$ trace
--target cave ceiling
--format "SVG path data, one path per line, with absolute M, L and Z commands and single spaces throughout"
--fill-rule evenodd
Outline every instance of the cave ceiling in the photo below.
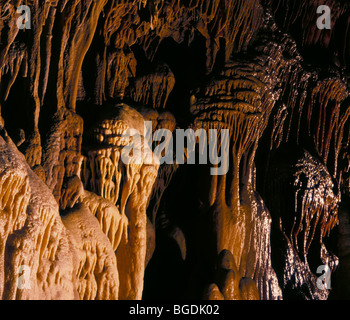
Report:
M 97 300 L 186 299 L 225 300 L 311 300 L 350 299 L 350 96 L 350 2 L 341 0 L 0 0 L 0 298 L 4 300 Z

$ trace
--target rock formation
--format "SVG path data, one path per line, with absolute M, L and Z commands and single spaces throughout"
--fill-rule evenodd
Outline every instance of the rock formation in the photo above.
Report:
M 324 299 L 350 298 L 349 291 L 350 151 L 349 43 L 350 5 L 343 0 L 187 0 L 49 0 L 0 0 L 0 295 L 2 299 L 99 299 L 103 300 L 157 298 L 232 300 Z M 318 28 L 320 5 L 330 7 L 331 28 Z M 323 267 L 331 286 L 324 282 L 318 267 Z

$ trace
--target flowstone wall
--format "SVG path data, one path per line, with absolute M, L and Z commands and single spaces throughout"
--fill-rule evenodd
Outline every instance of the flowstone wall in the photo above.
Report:
M 349 124 L 350 4 L 340 0 L 186 0 L 27 0 L 0 1 L 0 298 L 5 299 L 170 299 L 254 300 L 350 298 L 349 250 L 350 236 Z M 321 19 L 320 5 L 328 8 L 331 16 Z

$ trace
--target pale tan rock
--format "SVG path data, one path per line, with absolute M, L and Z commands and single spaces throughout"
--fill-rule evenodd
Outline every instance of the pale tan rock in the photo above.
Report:
M 68 233 L 63 224 L 59 215 L 58 206 L 49 189 L 31 170 L 25 161 L 25 157 L 17 151 L 12 141 L 5 137 L 6 141 L 0 137 L 1 150 L 0 154 L 2 167 L 1 177 L 5 180 L 1 185 L 6 188 L 2 201 L 2 225 L 1 244 L 3 265 L 1 269 L 1 279 L 3 279 L 2 299 L 75 299 L 75 280 L 73 266 L 73 255 L 68 238 Z M 27 283 L 25 288 L 21 288 L 20 269 L 23 265 L 26 269 L 25 279 Z M 6 255 L 3 254 L 6 247 Z
M 80 299 L 89 300 L 102 299 L 113 300 L 118 299 L 119 281 L 116 257 L 115 256 L 112 246 L 107 237 L 102 231 L 100 225 L 89 209 L 83 206 L 69 210 L 67 214 L 62 217 L 62 221 L 69 232 L 69 236 L 75 256 L 75 273 L 77 280 L 77 290 Z
M 170 212 L 160 213 L 168 225 L 167 234 L 179 246 L 181 263 L 191 261 L 194 250 L 207 265 L 193 266 L 194 271 L 206 266 L 218 278 L 207 279 L 205 295 L 209 299 L 278 299 L 282 297 L 280 282 L 294 270 L 293 262 L 278 278 L 272 266 L 271 223 L 280 223 L 281 214 L 273 217 L 257 192 L 256 177 L 262 181 L 265 168 L 255 166 L 255 152 L 278 153 L 281 145 L 288 143 L 306 145 L 320 161 L 315 167 L 337 183 L 344 196 L 349 197 L 349 87 L 347 83 L 349 62 L 349 4 L 339 0 L 325 1 L 333 13 L 331 30 L 317 30 L 319 0 L 300 1 L 293 6 L 287 1 L 234 0 L 230 1 L 206 0 L 177 1 L 173 0 L 38 0 L 18 1 L 0 0 L 0 260 L 0 298 L 8 299 L 141 299 L 145 269 L 155 250 L 157 227 L 162 199 L 178 168 L 176 164 L 159 166 L 149 147 L 144 145 L 144 121 L 152 121 L 152 130 L 167 129 L 173 132 L 176 127 L 230 130 L 230 170 L 226 176 L 209 176 L 207 168 L 198 174 L 205 182 L 193 190 L 193 196 L 201 195 L 192 229 L 186 230 L 187 216 L 177 225 L 166 215 Z M 301 216 L 290 215 L 300 223 L 291 228 L 289 240 L 294 248 L 305 256 L 317 239 L 326 236 L 337 223 L 338 196 L 333 190 L 325 200 L 331 216 L 323 209 L 322 184 L 304 194 Z M 120 137 L 127 128 L 136 130 L 142 135 L 137 149 L 143 152 L 139 159 L 127 164 L 122 162 L 123 149 L 131 139 Z M 31 12 L 31 29 L 21 30 L 16 26 L 20 15 L 16 10 L 20 4 L 29 5 Z M 324 263 L 333 259 L 323 246 L 319 256 Z M 297 236 L 304 237 L 303 248 L 298 248 Z M 321 223 L 321 235 L 315 234 L 317 224 L 314 219 Z M 320 203 L 309 202 L 313 194 L 318 195 Z M 268 166 L 269 154 L 261 160 Z M 186 184 L 192 178 L 190 169 Z M 309 276 L 314 271 L 303 269 Z
M 134 146 L 140 151 L 140 156 L 125 164 L 122 157 L 123 148 L 130 142 L 121 135 L 128 129 L 135 129 L 143 140 L 144 132 L 144 119 L 140 113 L 125 104 L 113 106 L 106 106 L 102 118 L 91 132 L 95 146 L 90 148 L 84 174 L 86 187 L 112 204 L 107 211 L 106 204 L 102 210 L 101 205 L 92 210 L 98 218 L 102 228 L 110 240 L 116 253 L 117 261 L 123 261 L 118 266 L 120 284 L 119 299 L 140 299 L 142 296 L 144 272 L 146 264 L 147 247 L 147 243 L 153 245 L 148 236 L 147 240 L 147 220 L 146 211 L 154 182 L 156 178 L 159 165 L 153 155 L 146 142 L 139 145 L 135 142 Z M 102 199 L 97 201 L 96 196 L 91 193 L 85 193 L 85 200 L 91 208 L 97 203 L 101 204 Z M 147 157 L 151 157 L 153 162 L 147 164 Z

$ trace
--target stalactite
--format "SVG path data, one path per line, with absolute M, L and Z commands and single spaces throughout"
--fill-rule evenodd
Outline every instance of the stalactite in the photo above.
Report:
M 54 124 L 51 129 L 45 142 L 45 147 L 43 153 L 43 158 L 42 163 L 45 173 L 46 179 L 46 183 L 53 192 L 55 198 L 59 201 L 61 194 L 62 185 L 65 177 L 79 176 L 82 161 L 81 150 L 83 123 L 81 117 L 74 113 L 66 110 L 60 110 L 52 120 Z
M 339 66 L 341 65 L 349 67 L 349 62 L 348 41 L 349 37 L 348 33 L 349 27 L 349 4 L 341 1 L 336 0 L 318 1 L 320 0 L 306 1 L 295 1 L 292 6 L 288 1 L 282 0 L 266 0 L 265 3 L 273 9 L 274 13 L 278 18 L 281 27 L 286 31 L 290 31 L 300 44 L 305 47 L 331 48 L 333 53 L 332 64 Z M 331 28 L 325 32 L 317 28 L 316 21 L 321 15 L 317 13 L 317 8 L 322 5 L 327 5 L 331 11 Z M 293 30 L 300 30 L 302 31 L 298 34 Z
M 278 96 L 274 95 L 271 91 L 279 80 L 268 75 L 274 69 L 270 66 L 264 66 L 263 62 L 269 59 L 258 56 L 257 61 L 262 61 L 254 64 L 250 64 L 243 61 L 227 63 L 219 77 L 211 79 L 208 85 L 200 88 L 191 98 L 191 109 L 195 117 L 194 128 L 219 129 L 230 128 L 230 156 L 234 160 L 230 168 L 231 174 L 219 178 L 213 177 L 218 180 L 217 188 L 212 196 L 215 200 L 212 209 L 218 251 L 226 249 L 231 252 L 242 276 L 253 278 L 259 289 L 259 295 L 263 298 L 280 299 L 280 290 L 270 262 L 263 266 L 270 251 L 265 252 L 269 238 L 256 239 L 256 246 L 248 245 L 252 250 L 244 250 L 245 243 L 250 243 L 251 234 L 267 235 L 271 219 L 261 200 L 254 192 L 251 186 L 253 182 L 244 176 L 240 177 L 240 167 L 248 166 L 246 176 L 251 171 L 257 142 L 268 123 L 270 113 Z M 244 204 L 255 202 L 260 208 L 256 211 Z M 267 230 L 256 233 L 255 229 L 259 226 L 266 226 Z M 270 285 L 264 285 L 262 279 L 266 282 L 268 277 Z M 248 159 L 243 160 L 245 154 L 251 153 Z M 264 271 L 260 273 L 260 265 Z M 247 264 L 253 260 L 256 262 Z M 225 230 L 224 234 L 221 230 Z
M 304 284 L 309 289 L 303 293 L 310 299 L 326 299 L 329 293 L 312 287 L 316 270 L 310 270 L 308 262 L 308 255 L 311 243 L 314 242 L 314 248 L 319 250 L 320 259 L 334 271 L 338 263 L 338 258 L 329 254 L 321 254 L 322 251 L 328 252 L 323 243 L 323 238 L 329 235 L 330 231 L 338 224 L 338 204 L 340 199 L 334 192 L 334 183 L 325 166 L 305 151 L 299 150 L 283 150 L 284 154 L 290 154 L 289 159 L 276 165 L 276 159 L 272 162 L 269 171 L 268 190 L 266 199 L 274 218 L 285 238 L 281 247 L 285 257 L 283 290 L 289 294 Z M 281 197 L 277 201 L 276 192 L 280 192 Z M 291 268 L 291 263 L 295 263 L 295 268 Z
M 143 285 L 142 281 L 144 272 L 147 247 L 147 218 L 146 211 L 153 185 L 157 176 L 159 164 L 156 160 L 151 164 L 146 163 L 147 157 L 152 157 L 152 153 L 147 143 L 139 146 L 134 140 L 134 147 L 140 149 L 140 157 L 129 163 L 124 163 L 121 157 L 122 149 L 132 141 L 133 137 L 127 138 L 121 136 L 128 129 L 136 129 L 144 140 L 144 117 L 134 109 L 124 104 L 118 106 L 106 106 L 105 111 L 101 116 L 103 120 L 96 124 L 91 133 L 93 145 L 88 147 L 88 156 L 83 179 L 87 188 L 117 206 L 116 210 L 121 214 L 114 214 L 114 219 L 119 219 L 118 223 L 113 225 L 114 231 L 118 228 L 119 235 L 112 233 L 108 237 L 117 237 L 119 244 L 118 249 L 116 242 L 112 242 L 116 251 L 117 261 L 129 261 L 133 268 L 129 269 L 128 265 L 123 262 L 118 268 L 120 276 L 120 291 L 119 295 L 121 299 L 141 299 Z M 126 224 L 128 228 L 127 237 L 123 236 Z M 107 232 L 106 221 L 100 225 Z
M 165 296 L 172 291 L 185 297 L 215 299 L 279 299 L 283 298 L 326 299 L 329 293 L 317 288 L 314 264 L 323 263 L 337 273 L 338 263 L 342 273 L 346 264 L 347 219 L 345 214 L 338 219 L 338 206 L 344 201 L 343 214 L 346 210 L 349 182 L 349 41 L 350 4 L 339 0 L 232 0 L 75 0 L 25 1 L 31 12 L 31 28 L 21 29 L 16 25 L 21 14 L 15 11 L 24 1 L 0 1 L 0 227 L 0 297 L 4 299 L 142 299 L 146 266 L 160 269 L 159 254 L 173 245 L 176 251 L 168 276 L 180 280 L 160 292 Z M 177 138 L 175 129 L 216 129 L 218 134 L 218 154 L 223 153 L 224 129 L 229 130 L 228 173 L 211 176 L 209 164 L 190 164 L 189 142 L 184 148 L 185 165 L 176 164 L 177 154 L 173 153 L 174 164 L 161 164 L 153 151 L 162 141 L 148 141 L 159 129 L 168 130 Z M 331 8 L 331 29 L 319 30 L 317 7 L 325 4 Z M 324 238 L 340 233 L 339 260 L 326 245 Z M 22 267 L 28 267 L 31 289 L 22 290 L 18 287 Z M 126 164 L 122 157 L 131 142 L 141 157 Z M 140 132 L 140 138 L 122 136 L 128 128 Z M 200 151 L 197 136 L 195 155 L 209 146 L 202 143 Z M 145 132 L 145 121 L 152 121 L 152 132 Z M 159 284 L 164 278 L 150 279 Z M 155 245 L 164 239 L 163 247 Z
M 145 75 L 135 79 L 133 83 L 129 88 L 130 92 L 128 95 L 136 102 L 141 103 L 144 105 L 149 105 L 157 109 L 161 108 L 165 108 L 169 95 L 173 89 L 175 83 L 175 79 L 174 75 L 169 68 L 165 65 L 160 65 L 156 66 L 154 73 Z

